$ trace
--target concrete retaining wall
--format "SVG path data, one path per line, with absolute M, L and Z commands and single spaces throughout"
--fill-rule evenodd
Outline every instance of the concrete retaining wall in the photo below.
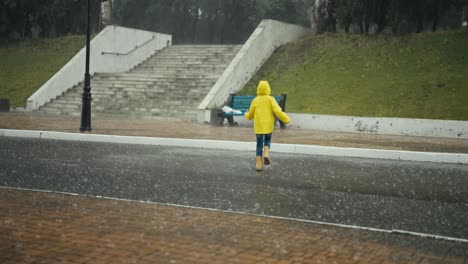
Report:
M 263 20 L 256 29 L 247 41 L 231 63 L 207 95 L 198 108 L 197 121 L 200 123 L 210 122 L 211 116 L 210 108 L 217 106 L 222 106 L 227 99 L 230 93 L 235 93 L 242 89 L 245 85 L 263 64 L 269 58 L 276 48 L 287 43 L 298 39 L 305 35 L 310 33 L 309 29 L 299 26 L 271 20 Z
M 90 59 L 90 74 L 92 75 L 97 72 L 111 73 L 112 72 L 124 72 L 129 70 L 153 55 L 157 51 L 171 44 L 173 36 L 164 34 L 126 28 L 115 26 L 110 26 L 101 31 L 91 42 Z M 74 86 L 84 80 L 86 48 L 84 48 L 71 60 L 27 100 L 27 111 L 35 110 Z M 103 52 L 121 53 L 123 54 L 130 53 L 127 55 L 123 55 L 103 54 Z M 136 48 L 140 47 L 133 52 L 129 53 Z
M 439 120 L 423 119 L 395 118 L 382 118 L 343 116 L 321 115 L 301 114 L 287 113 L 291 118 L 295 128 L 323 131 L 370 133 L 392 135 L 397 135 L 420 136 L 464 139 L 468 139 L 468 121 L 462 121 Z M 235 117 L 235 121 L 242 126 L 253 126 L 253 122 L 245 120 L 243 117 Z

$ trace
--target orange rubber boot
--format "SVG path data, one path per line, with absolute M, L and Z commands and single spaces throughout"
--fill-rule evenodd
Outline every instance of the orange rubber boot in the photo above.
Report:
M 269 158 L 270 150 L 268 146 L 264 146 L 263 152 L 264 162 L 265 165 L 270 165 L 270 163 L 271 163 Z
M 257 171 L 261 171 L 263 166 L 262 158 L 261 156 L 257 156 L 256 159 L 256 169 Z

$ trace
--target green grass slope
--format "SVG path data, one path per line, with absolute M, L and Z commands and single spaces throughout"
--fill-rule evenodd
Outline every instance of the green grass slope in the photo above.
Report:
M 262 79 L 269 80 L 274 95 L 288 93 L 287 112 L 357 116 L 468 120 L 468 31 L 449 32 L 416 34 L 398 37 L 384 35 L 367 37 L 357 35 L 327 34 L 316 36 L 309 36 L 299 41 L 283 46 L 276 51 L 239 94 L 255 94 L 257 82 Z
M 26 100 L 74 56 L 81 48 L 85 46 L 85 36 L 68 36 L 60 38 L 29 41 L 6 45 L 0 45 L 0 98 L 9 98 L 11 105 L 20 107 L 26 105 Z

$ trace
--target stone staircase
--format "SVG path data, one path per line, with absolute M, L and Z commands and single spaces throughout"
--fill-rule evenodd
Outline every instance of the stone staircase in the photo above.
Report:
M 167 48 L 155 55 L 126 73 L 98 73 L 93 76 L 91 81 L 92 105 L 92 116 L 111 116 L 145 118 L 158 117 L 169 117 L 187 120 L 195 120 L 197 107 L 221 75 L 240 49 L 241 45 L 175 45 Z M 80 83 L 39 109 L 39 113 L 81 116 L 81 98 L 84 84 Z

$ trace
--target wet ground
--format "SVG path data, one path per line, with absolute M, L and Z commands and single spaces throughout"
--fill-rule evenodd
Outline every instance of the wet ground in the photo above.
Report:
M 466 244 L 399 234 L 392 234 L 317 224 L 239 214 L 136 202 L 111 200 L 79 196 L 0 189 L 0 263 L 7 263 L 464 263 L 468 262 L 468 252 Z
M 247 152 L 117 144 L 57 141 L 30 139 L 0 138 L 1 149 L 0 186 L 33 189 L 163 203 L 307 220 L 319 221 L 392 230 L 396 229 L 468 239 L 468 166 L 459 165 L 325 157 L 279 154 L 272 153 L 274 163 L 261 173 L 254 170 L 254 157 Z
M 395 229 L 468 239 L 468 167 L 461 165 L 393 161 L 278 154 L 272 153 L 274 163 L 262 172 L 255 172 L 253 154 L 246 152 L 116 144 L 6 138 L 0 138 L 1 151 L 0 185 L 11 187 L 117 198 L 214 209 L 237 212 L 343 224 L 391 230 Z
M 459 153 L 468 153 L 468 140 L 458 139 L 400 136 L 354 133 L 345 133 L 325 131 L 302 130 L 294 128 L 283 130 L 277 128 L 273 135 L 273 143 L 281 143 L 347 147 L 402 150 Z M 205 139 L 241 141 L 255 142 L 256 138 L 251 127 L 221 127 L 199 124 L 191 122 L 163 118 L 146 120 L 142 119 L 127 119 L 111 117 L 92 118 L 92 133 L 98 134 L 115 135 L 159 137 Z M 75 133 L 79 133 L 80 117 L 42 115 L 33 113 L 0 113 L 0 128 L 12 129 L 56 131 Z
M 320 157 L 278 154 L 272 149 L 273 166 L 258 174 L 254 169 L 254 153 L 165 147 L 4 138 L 0 138 L 0 187 L 0 191 L 0 263 L 37 262 L 106 263 L 294 263 L 468 263 L 468 243 L 402 234 L 401 230 L 468 239 L 468 167 L 463 165 Z M 273 142 L 430 151 L 439 151 L 468 153 L 467 140 L 460 140 L 320 132 L 290 129 L 275 132 Z M 94 119 L 93 133 L 108 134 L 254 141 L 251 128 L 214 127 L 178 121 Z M 0 115 L 0 128 L 46 130 L 77 132 L 78 118 L 52 117 L 12 113 Z M 378 231 L 326 225 L 321 222 L 382 229 Z M 16 188 L 35 189 L 54 193 L 20 190 Z M 74 193 L 87 196 L 64 195 L 56 192 Z M 102 199 L 101 196 L 126 200 Z

